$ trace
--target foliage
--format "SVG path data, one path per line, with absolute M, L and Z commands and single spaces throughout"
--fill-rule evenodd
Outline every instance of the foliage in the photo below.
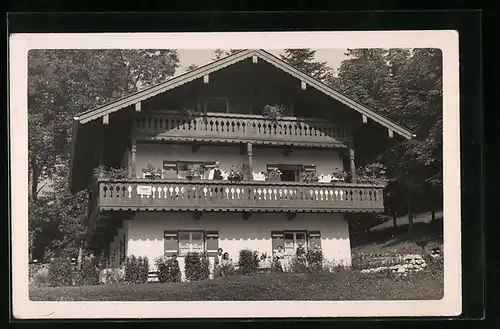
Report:
M 238 259 L 239 273 L 240 273 L 244 275 L 252 274 L 257 272 L 259 265 L 259 254 L 257 251 L 253 251 L 248 249 L 242 249 L 239 253 L 239 261 Z
M 170 282 L 176 282 L 180 281 L 180 270 L 178 266 L 172 266 L 174 265 L 172 261 L 164 256 L 156 259 L 155 264 L 158 271 L 158 278 L 161 283 Z
M 204 280 L 208 279 L 210 274 L 209 263 L 206 253 L 201 254 L 196 252 L 189 252 L 184 259 L 185 263 L 185 272 L 186 278 L 190 281 L 195 281 Z
M 346 181 L 350 179 L 350 176 L 348 172 L 337 168 L 333 171 L 332 176 L 336 178 L 335 180 L 332 180 L 332 182 L 339 181 Z
M 331 68 L 328 67 L 326 62 L 320 62 L 314 61 L 316 51 L 309 49 L 285 49 L 285 55 L 281 55 L 281 59 L 285 61 L 292 66 L 301 71 L 321 81 L 325 80 L 333 73 Z
M 302 171 L 299 176 L 299 180 L 302 182 L 312 183 L 320 181 L 319 180 L 319 176 L 317 172 L 315 171 Z
M 142 170 L 142 171 L 145 175 L 145 177 L 153 180 L 162 177 L 163 170 L 159 168 L 158 169 L 154 167 L 150 162 L 145 169 L 144 167 Z
M 282 173 L 281 172 L 279 169 L 272 169 L 265 172 L 264 171 L 264 176 L 267 182 L 268 181 L 280 181 Z
M 197 179 L 198 179 L 204 175 L 206 169 L 205 165 L 201 164 L 195 164 L 193 165 L 189 165 L 187 166 L 186 179 L 190 180 Z
M 101 271 L 102 277 L 102 282 L 106 284 L 123 284 L 126 282 L 125 279 L 125 272 L 123 268 L 107 268 Z
M 147 257 L 136 257 L 133 255 L 126 258 L 125 265 L 125 282 L 130 283 L 143 283 L 147 282 L 149 270 L 149 263 Z
M 191 64 L 186 67 L 186 72 L 189 72 L 194 70 L 198 68 L 199 66 L 195 64 Z
M 314 246 L 309 246 L 306 251 L 305 255 L 305 259 L 307 260 L 308 267 L 310 271 L 314 272 L 322 269 L 323 263 L 324 258 L 322 249 L 320 247 Z
M 72 195 L 68 192 L 67 180 L 69 168 L 73 116 L 88 110 L 157 83 L 164 81 L 174 74 L 179 62 L 177 51 L 169 49 L 140 49 L 136 50 L 122 49 L 35 49 L 28 52 L 28 157 L 29 181 L 31 189 L 29 196 L 29 222 L 30 252 L 35 258 L 42 259 L 44 253 L 56 255 L 61 253 L 75 255 L 80 247 L 84 247 L 84 241 L 86 209 L 74 209 L 87 204 L 87 192 L 82 192 Z M 41 192 L 42 188 L 47 181 L 51 182 L 49 193 Z
M 357 168 L 355 177 L 353 178 L 348 172 L 343 170 L 337 169 L 331 175 L 336 178 L 340 181 L 354 181 L 357 183 L 379 185 L 384 185 L 388 184 L 389 180 L 386 175 L 386 169 L 384 165 L 377 162 L 378 163 L 373 163 Z M 337 180 L 333 180 L 334 183 Z
M 233 54 L 238 52 L 242 50 L 243 49 L 231 49 L 227 50 L 219 49 L 215 49 L 214 52 L 214 56 L 213 60 L 218 60 L 224 57 L 226 57 Z
M 77 274 L 76 285 L 94 285 L 99 284 L 99 273 L 97 261 L 96 257 L 84 257 L 80 265 L 81 266 L 79 271 Z
M 98 179 L 123 179 L 127 177 L 129 172 L 128 173 L 128 168 L 118 168 L 108 167 L 101 165 L 97 167 L 96 167 L 93 172 L 95 178 Z
M 228 175 L 228 180 L 234 182 L 239 182 L 245 179 L 245 176 L 248 171 L 248 164 L 244 163 L 236 166 L 233 165 Z
M 262 116 L 273 123 L 273 124 L 278 125 L 280 120 L 283 118 L 283 114 L 285 109 L 284 105 L 278 104 L 274 104 L 276 105 L 265 105 L 262 111 Z
M 65 257 L 58 257 L 53 260 L 50 264 L 48 270 L 48 276 L 47 278 L 50 286 L 72 286 L 75 272 L 74 271 L 74 267 L 69 258 Z

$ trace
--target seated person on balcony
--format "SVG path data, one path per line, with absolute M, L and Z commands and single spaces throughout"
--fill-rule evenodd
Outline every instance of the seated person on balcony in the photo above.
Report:
M 214 278 L 216 278 L 222 275 L 222 268 L 221 264 L 223 257 L 223 249 L 218 247 L 217 254 L 214 259 Z
M 169 269 L 170 278 L 171 282 L 180 282 L 181 280 L 181 273 L 179 265 L 176 254 L 173 254 L 171 258 L 167 261 L 167 265 Z
M 285 267 L 285 253 L 282 246 L 278 246 L 277 250 L 274 254 L 274 261 L 275 261 L 279 271 L 284 271 Z
M 225 252 L 223 255 L 220 265 L 221 265 L 221 273 L 223 277 L 232 274 L 234 271 L 234 267 L 233 262 L 229 257 L 229 253 Z

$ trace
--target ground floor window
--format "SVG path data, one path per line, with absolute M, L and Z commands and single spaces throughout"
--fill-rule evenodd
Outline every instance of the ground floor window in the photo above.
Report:
M 315 231 L 299 230 L 293 231 L 285 230 L 283 231 L 271 231 L 272 241 L 272 248 L 274 253 L 279 246 L 283 247 L 285 253 L 291 255 L 295 255 L 299 246 L 302 246 L 306 252 L 307 248 L 313 246 L 321 248 L 321 236 L 320 231 Z
M 189 253 L 192 252 L 202 253 L 207 252 L 210 257 L 217 252 L 218 247 L 218 233 L 217 231 L 177 230 L 179 231 L 164 231 L 164 255 L 169 256 L 176 254 L 179 256 L 185 256 Z

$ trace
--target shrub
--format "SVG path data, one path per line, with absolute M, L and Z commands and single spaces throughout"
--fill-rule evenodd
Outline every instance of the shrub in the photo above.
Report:
M 33 286 L 40 287 L 47 286 L 48 284 L 48 267 L 43 264 L 30 264 L 29 267 L 29 284 Z
M 276 104 L 272 105 L 267 105 L 263 108 L 262 113 L 263 116 L 270 121 L 275 125 L 278 125 L 280 120 L 283 118 L 283 114 L 285 109 L 283 105 L 279 104 Z
M 55 258 L 50 264 L 48 271 L 48 277 L 47 277 L 49 285 L 54 287 L 59 286 L 69 286 L 73 285 L 74 273 L 74 269 L 72 264 L 70 260 L 62 257 Z
M 126 258 L 125 267 L 125 282 L 130 283 L 146 283 L 148 278 L 149 268 L 149 263 L 147 257 L 136 257 L 133 255 Z
M 103 269 L 100 273 L 100 280 L 99 278 L 100 283 L 109 284 L 121 284 L 125 282 L 125 273 L 124 268 L 106 268 L 108 269 Z
M 298 256 L 294 256 L 291 258 L 290 265 L 290 271 L 293 273 L 305 273 L 309 272 L 308 263 L 307 265 L 306 258 L 304 257 Z
M 97 266 L 97 259 L 95 258 L 86 257 L 82 260 L 81 267 L 76 282 L 79 285 L 95 285 L 99 283 L 99 272 Z
M 244 275 L 252 274 L 257 272 L 259 264 L 259 255 L 257 251 L 253 251 L 248 249 L 242 249 L 244 250 L 240 250 L 238 264 L 239 268 L 239 272 Z
M 202 254 L 195 252 L 191 253 L 191 252 L 186 255 L 185 260 L 185 272 L 186 278 L 190 281 L 196 281 L 208 279 L 210 274 L 208 258 L 206 254 Z
M 158 271 L 158 278 L 161 283 L 172 282 L 176 282 L 180 281 L 180 270 L 179 268 L 175 268 L 173 267 L 171 262 L 165 257 L 160 257 L 155 260 L 155 264 Z
M 322 270 L 323 264 L 323 253 L 321 248 L 313 246 L 312 246 L 307 249 L 305 256 L 307 263 L 308 268 L 310 272 L 318 271 Z

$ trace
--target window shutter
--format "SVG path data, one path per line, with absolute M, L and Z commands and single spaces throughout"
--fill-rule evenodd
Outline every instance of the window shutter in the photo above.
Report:
M 178 248 L 178 235 L 177 231 L 165 231 L 164 234 L 164 255 L 168 257 L 170 257 L 175 254 L 177 254 Z
M 310 231 L 308 232 L 309 238 L 309 244 L 311 247 L 314 246 L 321 248 L 321 236 L 320 231 Z
M 307 165 L 303 165 L 303 170 L 306 172 L 315 172 L 316 170 L 316 166 L 314 164 L 311 164 Z
M 219 247 L 219 235 L 217 231 L 207 231 L 206 234 L 206 248 L 208 256 L 214 256 L 217 254 L 217 250 Z
M 283 248 L 284 236 L 282 231 L 273 231 L 271 232 L 272 244 L 272 248 L 273 252 L 277 250 L 278 246 L 282 246 Z

